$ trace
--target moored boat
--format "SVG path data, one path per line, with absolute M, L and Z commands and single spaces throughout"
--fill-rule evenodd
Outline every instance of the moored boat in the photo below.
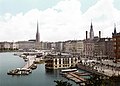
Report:
M 6 73 L 9 75 L 30 75 L 28 74 L 32 73 L 31 69 L 21 68 L 17 68 L 17 69 L 9 71 L 9 72 Z
M 61 73 L 73 72 L 76 72 L 78 70 L 76 69 L 64 69 L 60 71 L 62 72 Z

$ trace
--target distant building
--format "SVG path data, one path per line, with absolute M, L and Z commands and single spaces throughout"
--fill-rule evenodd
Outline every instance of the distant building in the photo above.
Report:
M 40 42 L 41 48 L 41 50 L 51 50 L 51 42 Z
M 45 57 L 46 61 L 44 62 L 46 63 L 45 68 L 50 69 L 56 69 L 65 68 L 76 67 L 74 66 L 78 63 L 79 59 L 78 61 L 78 56 L 74 56 L 70 54 L 62 53 L 58 53 L 60 54 L 49 54 L 46 56 Z
M 114 33 L 112 33 L 113 42 L 114 48 L 114 54 L 115 60 L 117 63 L 120 59 L 120 31 L 118 34 L 116 30 L 116 24 L 114 28 Z
M 101 38 L 95 42 L 94 45 L 94 57 L 98 58 L 109 59 L 113 59 L 114 55 L 113 48 L 113 43 L 112 38 Z
M 84 41 L 84 53 L 85 57 L 92 57 L 101 58 L 99 59 L 103 58 L 105 59 L 109 59 L 113 58 L 114 55 L 113 50 L 113 45 L 112 38 L 101 38 L 101 31 L 99 31 L 99 36 L 94 36 L 94 33 L 92 24 L 91 22 L 90 31 L 90 37 L 88 37 L 88 33 L 86 30 L 86 39 Z
M 94 36 L 94 32 L 92 23 L 91 21 L 90 31 L 89 38 L 88 35 L 88 31 L 86 31 L 86 39 L 84 41 L 84 56 L 87 57 L 94 57 L 94 55 L 95 49 L 94 51 L 95 44 L 101 37 L 101 31 L 99 31 L 99 38 L 98 36 Z
M 19 49 L 29 50 L 30 49 L 35 49 L 35 42 L 33 41 L 20 41 L 16 42 L 19 44 Z
M 16 42 L 11 42 L 10 45 L 10 49 L 14 49 L 12 50 L 16 49 L 19 49 L 19 44 Z
M 14 50 L 19 48 L 19 45 L 15 42 L 0 42 L 0 50 Z
M 0 49 L 5 49 L 9 50 L 10 48 L 10 42 L 0 42 Z
M 55 42 L 55 50 L 58 52 L 63 52 L 63 42 Z
M 38 23 L 37 21 L 37 26 L 36 39 L 31 39 L 27 41 L 19 41 L 17 42 L 19 46 L 19 49 L 29 50 L 30 49 L 40 49 L 41 48 L 40 41 L 39 27 Z
M 80 53 L 78 54 L 83 55 L 84 45 L 83 41 L 81 40 L 68 40 L 70 41 L 65 41 L 64 44 L 64 52 L 73 53 Z

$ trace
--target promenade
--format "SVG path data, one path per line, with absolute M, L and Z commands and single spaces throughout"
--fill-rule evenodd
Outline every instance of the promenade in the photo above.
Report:
M 113 76 L 117 76 L 120 75 L 120 63 L 113 63 L 113 61 L 111 60 L 103 60 L 99 61 L 95 60 L 97 61 L 93 60 L 86 60 L 88 61 L 84 61 L 82 62 L 77 64 L 78 69 L 79 68 L 90 72 L 93 73 L 100 75 L 109 76 L 109 77 Z

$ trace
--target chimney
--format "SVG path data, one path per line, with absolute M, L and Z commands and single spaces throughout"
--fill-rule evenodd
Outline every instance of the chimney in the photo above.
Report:
M 88 31 L 86 31 L 86 39 L 88 39 Z
M 101 31 L 99 31 L 99 38 L 101 38 Z

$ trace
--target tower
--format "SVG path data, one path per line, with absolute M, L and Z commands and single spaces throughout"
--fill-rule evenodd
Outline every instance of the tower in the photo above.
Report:
M 39 31 L 39 26 L 37 21 L 37 27 L 36 38 L 36 42 L 40 42 L 40 38 Z
M 86 41 L 88 38 L 88 31 L 86 31 Z
M 116 31 L 116 24 L 114 22 L 114 34 L 118 33 Z
M 40 49 L 42 48 L 39 46 L 41 46 L 40 43 L 40 39 L 39 28 L 38 21 L 37 23 L 37 29 L 36 36 L 35 49 L 39 50 Z
M 91 23 L 90 29 L 90 33 L 89 36 L 90 34 L 90 39 L 94 39 L 94 34 L 92 22 Z
M 101 38 L 101 31 L 99 31 L 99 38 Z

